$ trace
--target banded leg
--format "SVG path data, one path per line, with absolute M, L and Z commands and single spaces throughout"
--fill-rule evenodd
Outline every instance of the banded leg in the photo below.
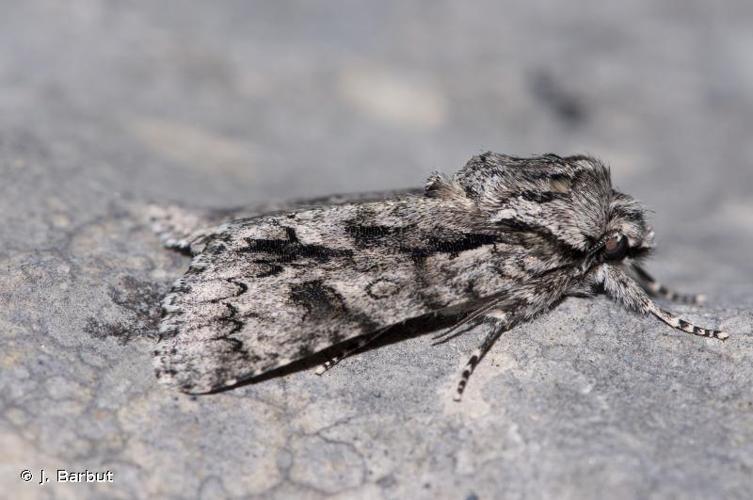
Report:
M 621 269 L 611 265 L 603 265 L 599 270 L 601 280 L 607 295 L 621 303 L 628 309 L 646 314 L 652 314 L 665 323 L 674 328 L 690 334 L 722 340 L 726 340 L 729 336 L 727 332 L 699 327 L 673 314 L 658 307 L 642 288 L 627 274 Z
M 387 331 L 389 327 L 385 327 L 374 332 L 361 337 L 355 340 L 351 347 L 345 349 L 322 364 L 318 366 L 315 372 L 318 375 L 322 375 L 341 361 L 347 357 L 358 351 L 374 341 Z
M 714 338 L 724 341 L 729 337 L 728 333 L 718 330 L 708 329 L 696 326 L 663 309 L 662 309 L 655 306 L 649 311 L 661 320 L 673 328 L 678 329 L 684 332 L 700 336 Z
M 457 385 L 456 393 L 453 398 L 456 402 L 461 401 L 463 393 L 470 377 L 478 364 L 494 344 L 501 334 L 513 327 L 512 321 L 508 319 L 507 315 L 499 311 L 495 311 L 485 317 L 485 323 L 491 330 L 486 336 L 481 344 L 472 354 L 465 365 L 460 375 L 459 381 Z
M 704 303 L 706 298 L 703 294 L 682 294 L 669 289 L 653 278 L 644 268 L 634 262 L 631 267 L 635 273 L 642 288 L 652 296 L 683 304 L 699 305 Z

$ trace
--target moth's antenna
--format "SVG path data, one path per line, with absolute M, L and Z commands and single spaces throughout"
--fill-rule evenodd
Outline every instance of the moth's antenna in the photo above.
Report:
M 706 299 L 703 294 L 687 294 L 679 293 L 668 288 L 656 280 L 641 266 L 637 263 L 633 262 L 631 265 L 632 270 L 634 271 L 642 287 L 651 295 L 671 301 L 686 304 L 700 305 L 704 303 Z

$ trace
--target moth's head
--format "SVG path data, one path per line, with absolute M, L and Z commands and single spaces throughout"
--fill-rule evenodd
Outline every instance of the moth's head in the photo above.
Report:
M 646 220 L 646 209 L 635 199 L 627 195 L 613 190 L 608 208 L 606 230 L 588 252 L 589 256 L 597 261 L 617 263 L 627 258 L 637 259 L 647 256 L 654 247 L 654 232 Z

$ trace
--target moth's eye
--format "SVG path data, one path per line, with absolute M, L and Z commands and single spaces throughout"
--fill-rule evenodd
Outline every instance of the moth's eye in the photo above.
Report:
M 620 260 L 624 258 L 628 249 L 628 241 L 626 237 L 622 235 L 615 235 L 606 240 L 604 249 L 604 253 L 607 260 Z

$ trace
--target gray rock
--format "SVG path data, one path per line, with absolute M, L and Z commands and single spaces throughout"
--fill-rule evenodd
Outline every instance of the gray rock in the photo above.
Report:
M 753 260 L 753 141 L 753 72 L 752 3 L 739 0 L 705 3 L 636 1 L 613 6 L 600 3 L 542 1 L 533 6 L 453 2 L 229 2 L 28 2 L 0 1 L 0 396 L 0 498 L 324 498 L 746 498 L 753 489 Z M 479 340 L 474 332 L 434 348 L 425 336 L 393 343 L 346 360 L 322 378 L 304 370 L 212 396 L 191 398 L 157 385 L 151 361 L 160 297 L 187 266 L 187 257 L 163 249 L 142 216 L 149 202 L 218 208 L 324 194 L 420 185 L 431 170 L 455 171 L 471 155 L 487 149 L 514 154 L 590 152 L 610 162 L 617 185 L 653 207 L 660 251 L 650 267 L 660 279 L 687 291 L 705 291 L 711 299 L 707 307 L 671 307 L 699 324 L 722 327 L 733 335 L 725 344 L 676 333 L 654 319 L 632 316 L 605 300 L 568 299 L 556 311 L 505 335 L 473 376 L 463 404 L 450 401 L 457 371 Z M 113 484 L 58 484 L 54 470 L 114 471 Z M 52 481 L 37 485 L 43 467 Z M 29 483 L 19 477 L 24 468 L 34 473 Z

